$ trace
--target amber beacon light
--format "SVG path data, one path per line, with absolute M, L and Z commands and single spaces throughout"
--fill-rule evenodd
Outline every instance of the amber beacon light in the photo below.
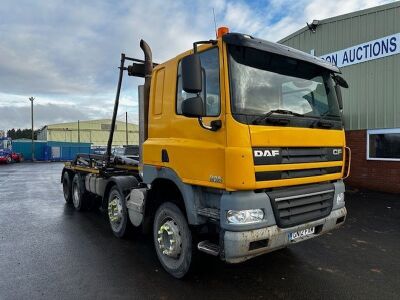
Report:
M 229 28 L 227 27 L 219 27 L 217 31 L 217 38 L 219 38 L 228 33 L 229 33 Z

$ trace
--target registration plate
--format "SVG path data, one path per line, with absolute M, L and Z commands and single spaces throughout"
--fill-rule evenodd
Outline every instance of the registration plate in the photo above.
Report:
M 311 227 L 313 228 L 309 228 L 295 232 L 289 233 L 288 235 L 289 241 L 294 241 L 300 239 L 304 237 L 309 236 L 315 233 L 315 227 Z

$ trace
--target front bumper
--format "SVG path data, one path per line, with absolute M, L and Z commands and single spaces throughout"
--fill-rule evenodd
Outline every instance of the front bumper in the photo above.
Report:
M 288 228 L 280 228 L 276 225 L 269 226 L 264 228 L 245 231 L 225 231 L 223 234 L 223 248 L 222 259 L 229 263 L 238 263 L 262 254 L 286 247 L 291 244 L 296 243 L 319 236 L 342 225 L 344 222 L 347 212 L 345 207 L 334 210 L 325 218 Z M 308 228 L 315 227 L 317 232 L 309 236 L 301 238 L 295 241 L 290 242 L 287 234 Z

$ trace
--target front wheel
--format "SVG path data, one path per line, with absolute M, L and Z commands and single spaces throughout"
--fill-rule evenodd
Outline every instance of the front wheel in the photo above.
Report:
M 153 227 L 153 235 L 156 252 L 160 262 L 166 271 L 174 277 L 177 278 L 182 278 L 187 274 L 190 268 L 192 260 L 192 235 L 185 217 L 179 208 L 174 204 L 170 202 L 166 202 L 159 207 L 155 215 Z

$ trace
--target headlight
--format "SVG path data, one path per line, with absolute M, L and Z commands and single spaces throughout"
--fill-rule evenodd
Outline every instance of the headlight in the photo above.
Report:
M 343 192 L 340 193 L 338 193 L 336 197 L 337 206 L 338 205 L 344 203 L 344 197 L 345 199 L 344 194 Z
M 227 213 L 227 219 L 229 223 L 234 224 L 248 224 L 260 222 L 262 221 L 264 217 L 264 213 L 262 209 L 250 209 L 248 210 L 238 210 L 240 211 L 232 210 L 228 210 Z

